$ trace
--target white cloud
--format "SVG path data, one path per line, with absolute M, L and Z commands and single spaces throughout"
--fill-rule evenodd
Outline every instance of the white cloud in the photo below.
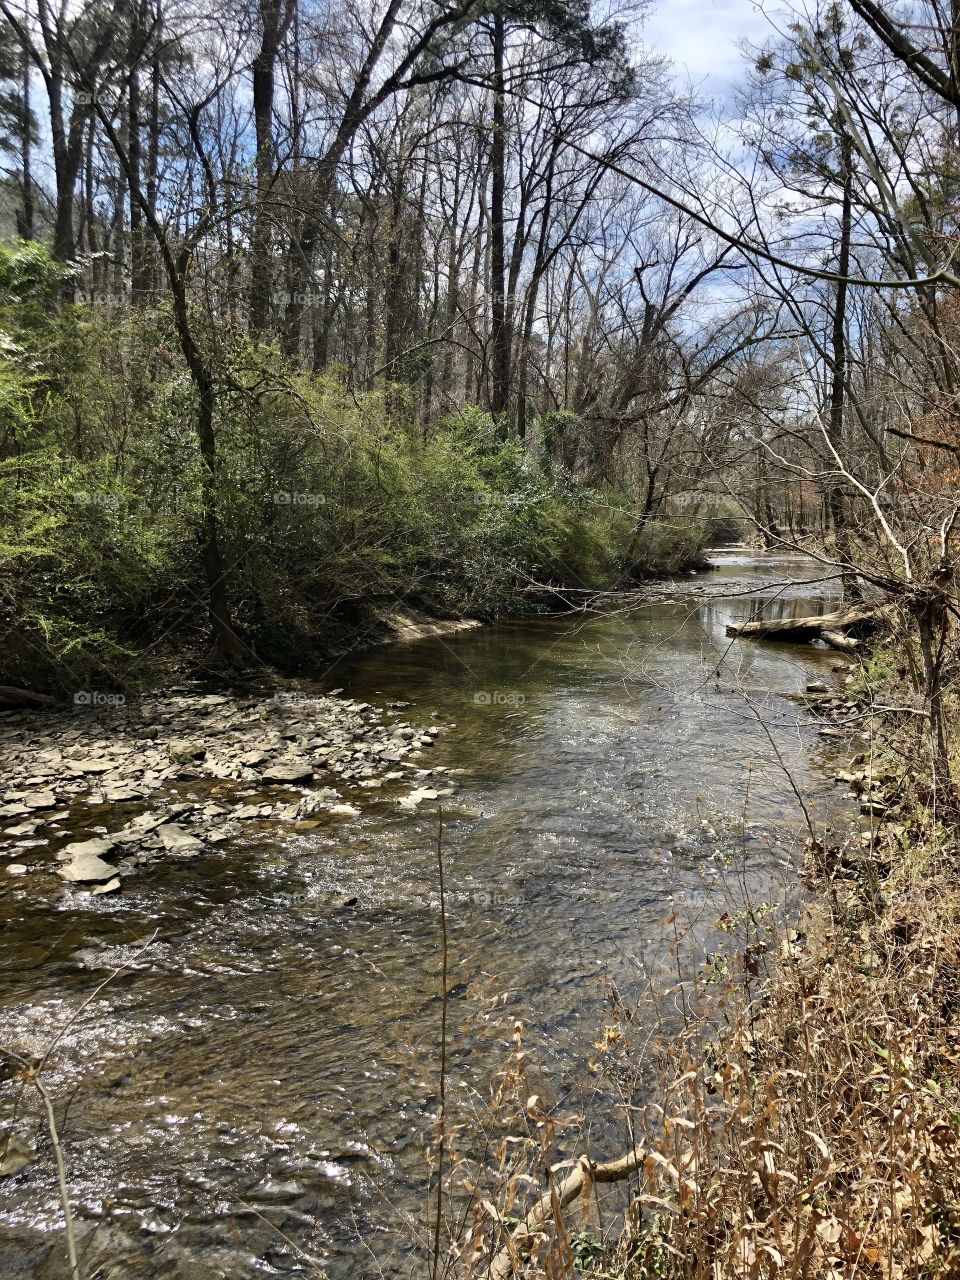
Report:
M 667 56 L 673 61 L 676 75 L 682 80 L 689 81 L 705 95 L 720 98 L 728 97 L 743 76 L 743 60 L 739 45 L 745 39 L 760 43 L 771 29 L 755 0 L 658 0 L 644 25 L 642 34 L 644 42 L 653 52 Z

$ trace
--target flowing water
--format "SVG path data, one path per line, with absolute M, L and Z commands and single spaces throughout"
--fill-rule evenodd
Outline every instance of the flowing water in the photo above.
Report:
M 163 862 L 125 884 L 123 898 L 22 900 L 4 912 L 0 1043 L 38 1054 L 84 999 L 91 1001 L 57 1046 L 44 1073 L 60 1117 L 87 1274 L 115 1278 L 174 1276 L 199 1280 L 311 1274 L 303 1249 L 333 1278 L 404 1274 L 422 1216 L 428 1174 L 423 1153 L 435 1112 L 441 992 L 436 803 L 403 813 L 389 792 L 356 792 L 361 817 L 281 840 L 257 836 L 200 859 Z M 758 611 L 805 614 L 824 608 L 830 596 L 811 561 L 723 552 L 713 573 L 676 584 L 675 599 L 630 612 L 507 624 L 375 650 L 339 663 L 324 682 L 368 701 L 410 700 L 407 720 L 448 722 L 428 762 L 461 771 L 445 807 L 444 853 L 450 960 L 450 1092 L 455 1108 L 482 1094 L 514 1020 L 522 1018 L 553 1098 L 578 1088 L 613 983 L 628 997 L 668 970 L 677 931 L 688 937 L 686 964 L 702 961 L 734 892 L 774 901 L 796 891 L 796 859 L 804 820 L 760 718 L 819 822 L 841 816 L 844 804 L 830 780 L 829 746 L 791 694 L 813 679 L 832 679 L 836 656 L 818 648 L 730 643 L 724 626 Z M 49 1150 L 34 1166 L 0 1182 L 0 1275 L 66 1275 L 55 1176 Z M 22 1086 L 10 1078 L 1 1094 L 9 1108 Z M 129 966 L 99 992 L 96 987 L 123 963 Z

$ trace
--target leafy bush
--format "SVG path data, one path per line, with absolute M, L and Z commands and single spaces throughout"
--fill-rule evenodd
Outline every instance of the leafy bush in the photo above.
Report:
M 398 599 L 440 615 L 494 615 L 540 609 L 561 588 L 596 590 L 615 586 L 631 539 L 632 521 L 605 495 L 581 489 L 555 459 L 547 475 L 518 444 L 501 441 L 488 415 L 468 405 L 426 437 L 397 415 L 394 388 L 356 395 L 335 378 L 292 372 L 276 351 L 226 333 L 218 336 L 217 463 L 213 495 L 229 596 L 237 627 L 264 660 L 288 668 L 316 665 L 317 651 L 357 642 Z M 194 389 L 182 366 L 166 309 L 124 313 L 95 306 L 55 303 L 61 272 L 35 245 L 0 251 L 0 493 L 0 569 L 5 574 L 0 633 L 5 652 L 0 681 L 65 689 L 154 679 L 164 661 L 202 645 L 206 626 L 201 554 L 203 468 L 196 443 Z M 688 562 L 695 536 L 651 524 L 637 545 L 635 559 L 650 572 Z
M 727 546 L 743 541 L 748 531 L 753 529 L 752 523 L 748 520 L 739 504 L 729 497 L 720 500 L 714 509 L 703 516 L 706 532 L 706 545 L 713 547 Z
M 708 562 L 703 553 L 708 538 L 707 527 L 703 520 L 678 517 L 672 519 L 648 520 L 632 541 L 625 576 L 633 581 L 659 574 L 668 574 L 706 567 Z

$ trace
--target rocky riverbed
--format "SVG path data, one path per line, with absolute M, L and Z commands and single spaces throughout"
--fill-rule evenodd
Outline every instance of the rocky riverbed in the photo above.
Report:
M 273 689 L 252 694 L 211 693 L 184 687 L 129 703 L 83 701 L 64 709 L 3 712 L 0 716 L 0 764 L 4 777 L 0 808 L 0 851 L 7 876 L 35 877 L 39 888 L 56 888 L 56 876 L 76 892 L 97 895 L 121 891 L 123 881 L 156 858 L 189 857 L 226 843 L 265 823 L 299 831 L 355 818 L 369 793 L 407 810 L 453 794 L 451 772 L 426 760 L 442 729 L 435 712 L 429 724 L 408 722 L 400 713 L 411 704 L 395 702 L 382 707 L 332 694 Z

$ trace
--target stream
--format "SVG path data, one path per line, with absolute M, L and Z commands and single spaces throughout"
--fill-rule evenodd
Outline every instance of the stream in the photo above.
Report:
M 160 860 L 110 898 L 24 897 L 21 887 L 0 876 L 3 929 L 0 1043 L 27 1056 L 38 1055 L 84 1000 L 90 1001 L 54 1049 L 43 1075 L 57 1108 L 86 1277 L 245 1280 L 263 1276 L 396 1277 L 412 1274 L 413 1240 L 426 1223 L 426 1147 L 436 1110 L 441 978 L 437 800 L 405 812 L 390 791 L 352 791 L 360 816 L 288 835 L 251 834 L 195 858 Z M 633 1001 L 652 982 L 670 982 L 679 930 L 685 965 L 695 966 L 724 944 L 715 921 L 741 901 L 796 902 L 804 821 L 783 766 L 788 768 L 818 823 L 845 822 L 850 808 L 832 780 L 837 747 L 790 694 L 837 678 L 838 655 L 821 648 L 730 642 L 724 627 L 745 617 L 823 612 L 832 597 L 809 559 L 733 551 L 716 553 L 714 571 L 676 582 L 671 598 L 630 612 L 518 622 L 376 648 L 337 662 L 319 685 L 377 705 L 400 700 L 411 723 L 444 724 L 428 762 L 452 770 L 453 794 L 441 798 L 449 951 L 449 1092 L 454 1112 L 465 1115 L 483 1096 L 518 1019 L 549 1097 L 591 1102 L 585 1069 L 614 988 Z M 43 1279 L 67 1274 L 54 1163 L 42 1139 L 38 1161 L 0 1183 L 0 1276 Z M 0 1087 L 1 1118 L 8 1118 L 24 1088 L 11 1069 Z M 35 1119 L 38 1099 L 30 1093 L 21 1115 Z

